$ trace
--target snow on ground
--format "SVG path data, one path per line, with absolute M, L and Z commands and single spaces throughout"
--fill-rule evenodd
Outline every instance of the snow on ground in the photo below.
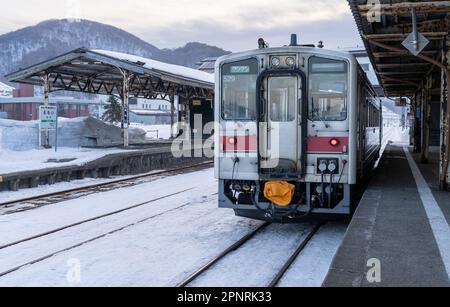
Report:
M 222 260 L 192 283 L 190 286 L 199 287 L 256 287 L 267 286 L 279 271 L 286 261 L 292 254 L 302 240 L 306 237 L 313 227 L 312 224 L 307 223 L 286 225 L 276 224 L 271 225 L 259 233 L 242 247 L 232 253 Z
M 182 192 L 109 217 L 93 221 L 40 238 L 0 250 L 0 273 L 47 255 L 57 252 L 54 256 L 1 277 L 0 286 L 175 286 L 225 249 L 257 226 L 262 222 L 236 217 L 232 210 L 217 208 L 217 182 L 213 177 L 213 169 L 169 177 L 130 187 L 90 195 L 24 212 L 0 216 L 0 246 L 9 243 L 86 219 L 179 192 Z M 192 285 L 265 286 L 271 279 L 312 227 L 311 223 L 283 225 L 272 224 L 239 249 L 219 263 Z M 306 250 L 301 259 L 295 263 L 286 280 L 287 285 L 303 284 L 318 285 L 323 281 L 334 251 L 340 241 L 345 228 L 338 225 L 337 229 L 325 227 L 311 242 L 311 251 Z M 74 282 L 70 278 L 74 263 L 80 265 L 80 282 Z M 61 251 L 97 237 L 98 239 L 66 251 Z M 295 271 L 306 265 L 306 277 Z M 108 233 L 124 227 L 124 229 L 108 235 Z
M 124 149 L 98 149 L 76 148 L 59 148 L 57 153 L 54 149 L 40 150 L 17 151 L 7 150 L 0 150 L 0 175 L 4 175 L 10 173 L 31 170 L 35 170 L 55 167 L 84 165 L 85 164 L 110 154 L 124 152 Z M 75 159 L 74 161 L 59 163 L 46 163 L 50 159 Z
M 325 279 L 337 250 L 341 244 L 345 235 L 348 225 L 346 222 L 335 222 L 324 225 L 308 244 L 307 248 L 302 252 L 286 273 L 279 285 L 281 287 L 320 287 Z
M 64 191 L 66 190 L 85 187 L 90 186 L 94 184 L 99 184 L 106 183 L 120 179 L 126 179 L 132 176 L 120 176 L 114 177 L 114 176 L 107 179 L 105 178 L 88 178 L 77 180 L 70 182 L 62 182 L 51 185 L 42 185 L 35 188 L 22 189 L 18 191 L 4 191 L 0 193 L 0 202 L 6 202 L 18 200 L 25 198 L 38 196 L 56 192 Z M 2 210 L 0 208 L 0 214 L 2 214 Z
M 171 135 L 171 126 L 169 125 L 149 125 L 134 123 L 132 123 L 131 126 L 139 128 L 145 130 L 147 133 L 147 138 L 154 139 L 162 139 L 166 140 L 170 139 Z
M 79 226 L 50 236 L 25 243 L 0 251 L 0 271 L 13 267 L 112 230 L 146 218 L 151 219 L 108 236 L 63 253 L 0 278 L 0 286 L 37 286 L 174 286 L 217 254 L 243 236 L 260 222 L 235 217 L 232 211 L 217 208 L 217 183 L 213 178 L 213 170 L 206 170 L 201 172 L 165 178 L 150 184 L 144 184 L 118 191 L 111 191 L 26 212 L 0 217 L 0 232 L 4 233 L 9 229 L 18 229 L 16 233 L 7 232 L 5 237 L 1 238 L 2 243 L 8 242 L 89 217 L 142 201 L 146 201 L 167 193 L 176 192 L 173 187 L 195 188 L 188 192 L 162 200 L 104 219 Z M 67 262 L 74 259 L 81 262 L 81 283 L 73 284 L 69 283 L 66 277 L 70 269 Z

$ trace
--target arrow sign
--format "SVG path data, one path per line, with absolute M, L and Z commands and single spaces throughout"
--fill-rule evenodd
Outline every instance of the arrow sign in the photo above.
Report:
M 423 50 L 430 42 L 425 36 L 420 33 L 415 34 L 413 31 L 403 42 L 402 45 L 406 48 L 413 54 L 416 56 L 420 54 Z M 414 37 L 417 35 L 417 38 Z

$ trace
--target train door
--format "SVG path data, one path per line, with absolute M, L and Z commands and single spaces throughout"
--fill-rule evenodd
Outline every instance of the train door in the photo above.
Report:
M 263 153 L 263 157 L 261 165 L 261 173 L 266 175 L 271 178 L 298 177 L 301 166 L 300 159 L 302 151 L 302 142 L 300 125 L 301 125 L 300 99 L 301 95 L 301 80 L 299 76 L 295 75 L 289 75 L 283 76 L 271 75 L 266 80 L 266 91 L 264 104 L 266 105 L 267 113 L 266 123 L 259 127 L 264 130 L 265 148 L 260 148 Z

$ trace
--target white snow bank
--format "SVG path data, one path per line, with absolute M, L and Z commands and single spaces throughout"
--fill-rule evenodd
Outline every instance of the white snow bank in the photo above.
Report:
M 170 139 L 171 135 L 170 130 L 171 132 L 171 126 L 169 125 L 146 125 L 142 124 L 132 123 L 131 126 L 134 127 L 139 128 L 145 131 L 146 133 L 147 138 L 154 139 L 162 139 L 166 140 Z
M 93 118 L 81 117 L 72 119 L 63 118 L 59 118 L 58 142 L 58 146 L 63 147 L 72 147 L 76 148 L 85 146 L 89 147 L 104 146 L 117 146 L 122 144 L 122 136 L 120 128 L 103 122 Z M 39 141 L 38 126 L 39 121 L 30 121 L 24 122 L 4 119 L 0 119 L 0 150 L 26 151 L 38 148 Z M 145 131 L 136 127 L 129 130 L 131 143 L 142 143 L 146 142 Z M 50 143 L 53 147 L 55 140 L 55 131 L 50 131 Z
M 92 161 L 96 160 L 109 154 L 117 153 L 127 151 L 120 149 L 95 149 L 73 148 L 59 148 L 57 153 L 55 153 L 54 149 L 42 150 L 33 149 L 33 150 L 24 151 L 0 150 L 0 174 L 3 175 L 11 173 L 29 170 L 35 170 L 55 167 L 70 166 L 80 166 Z M 62 163 L 45 163 L 50 159 L 54 159 L 58 160 L 65 159 L 76 159 L 73 161 Z
M 133 55 L 110 51 L 104 50 L 92 50 L 92 51 L 111 57 L 136 63 L 137 62 L 141 62 L 146 64 L 142 67 L 153 70 L 163 72 L 174 75 L 177 75 L 192 79 L 210 83 L 214 83 L 215 81 L 214 75 L 198 70 L 182 66 L 170 64 L 165 63 L 142 57 Z

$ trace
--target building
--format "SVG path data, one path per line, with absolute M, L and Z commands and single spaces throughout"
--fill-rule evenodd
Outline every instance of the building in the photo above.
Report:
M 197 62 L 198 67 L 199 65 L 198 70 L 213 74 L 215 71 L 215 64 L 218 58 L 219 57 L 211 57 L 201 60 L 198 64 Z
M 12 97 L 0 97 L 0 117 L 15 120 L 22 121 L 39 120 L 39 106 L 44 104 L 43 97 L 34 97 L 34 87 L 30 85 L 20 85 L 18 89 L 14 89 L 12 93 Z M 58 112 L 59 116 L 69 118 L 84 117 L 91 116 L 101 104 L 100 102 L 86 99 L 78 99 L 70 97 L 52 97 L 49 99 L 50 105 L 58 105 Z
M 139 98 L 130 98 L 130 119 L 131 123 L 135 123 L 147 125 L 170 125 L 171 121 L 171 105 L 169 101 L 160 99 L 152 100 L 145 99 Z M 176 96 L 175 101 L 175 117 L 178 109 L 178 99 Z

